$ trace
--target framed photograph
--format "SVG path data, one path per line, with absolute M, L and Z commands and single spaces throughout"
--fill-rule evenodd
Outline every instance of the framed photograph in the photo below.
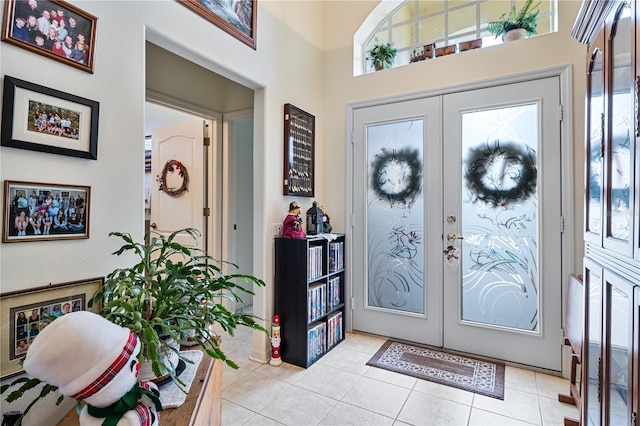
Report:
M 26 355 L 30 344 L 37 335 L 56 318 L 71 312 L 89 310 L 87 305 L 93 294 L 102 287 L 105 278 L 95 278 L 86 280 L 50 285 L 27 290 L 0 294 L 0 346 L 1 350 L 0 361 L 0 378 L 4 378 L 19 374 L 23 371 L 21 361 Z M 96 312 L 101 308 L 94 305 L 90 310 Z
M 232 2 L 223 2 L 212 0 L 177 0 L 182 4 L 194 12 L 212 23 L 246 44 L 255 50 L 256 44 L 257 0 L 239 0 Z
M 11 147 L 97 160 L 99 103 L 94 101 L 5 75 L 4 80 L 1 145 Z
M 6 42 L 88 72 L 93 73 L 93 63 L 97 18 L 62 0 L 5 0 L 2 40 Z
M 12 181 L 5 181 L 4 189 L 3 242 L 16 242 L 89 238 L 90 186 L 66 185 Z

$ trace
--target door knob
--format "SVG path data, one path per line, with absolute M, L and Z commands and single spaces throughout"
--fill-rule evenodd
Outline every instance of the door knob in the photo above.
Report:
M 154 223 L 151 223 L 150 226 L 151 228 L 156 229 L 157 229 L 157 225 L 154 221 Z
M 462 236 L 460 236 L 454 233 L 448 233 L 447 236 L 447 240 L 452 241 L 459 239 L 464 239 L 464 237 Z

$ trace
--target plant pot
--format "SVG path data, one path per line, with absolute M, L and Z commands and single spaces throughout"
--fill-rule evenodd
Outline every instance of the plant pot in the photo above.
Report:
M 163 346 L 159 351 L 158 355 L 163 358 L 165 365 L 170 366 L 168 365 L 174 366 L 174 370 L 177 369 L 179 362 L 179 353 L 180 345 L 174 340 L 170 338 L 164 342 L 173 349 L 168 348 Z M 143 381 L 150 381 L 156 383 L 163 382 L 171 375 L 167 372 L 161 376 L 158 376 L 153 372 L 151 362 L 145 359 L 140 358 L 141 366 L 138 373 L 138 380 Z
M 525 29 L 517 28 L 519 29 L 514 29 L 509 31 L 502 36 L 502 38 L 503 42 L 507 42 L 515 40 L 523 39 L 527 37 L 527 33 Z

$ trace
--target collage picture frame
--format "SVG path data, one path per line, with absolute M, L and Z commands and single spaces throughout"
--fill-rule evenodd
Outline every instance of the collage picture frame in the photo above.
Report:
M 2 348 L 0 356 L 0 378 L 4 379 L 22 373 L 22 360 L 26 355 L 30 343 L 37 334 L 56 318 L 69 312 L 90 310 L 98 313 L 100 307 L 95 305 L 89 310 L 87 301 L 103 286 L 104 278 L 89 279 L 58 284 L 52 284 L 23 291 L 19 291 L 0 294 L 0 348 Z

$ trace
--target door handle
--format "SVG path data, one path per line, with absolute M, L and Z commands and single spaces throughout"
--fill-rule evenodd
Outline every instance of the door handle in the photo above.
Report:
M 447 239 L 448 241 L 452 241 L 460 239 L 464 239 L 464 237 L 462 236 L 460 236 L 454 233 L 448 233 L 447 235 Z
M 157 229 L 157 225 L 154 221 L 154 223 L 151 223 L 150 226 L 151 228 L 156 229 Z

